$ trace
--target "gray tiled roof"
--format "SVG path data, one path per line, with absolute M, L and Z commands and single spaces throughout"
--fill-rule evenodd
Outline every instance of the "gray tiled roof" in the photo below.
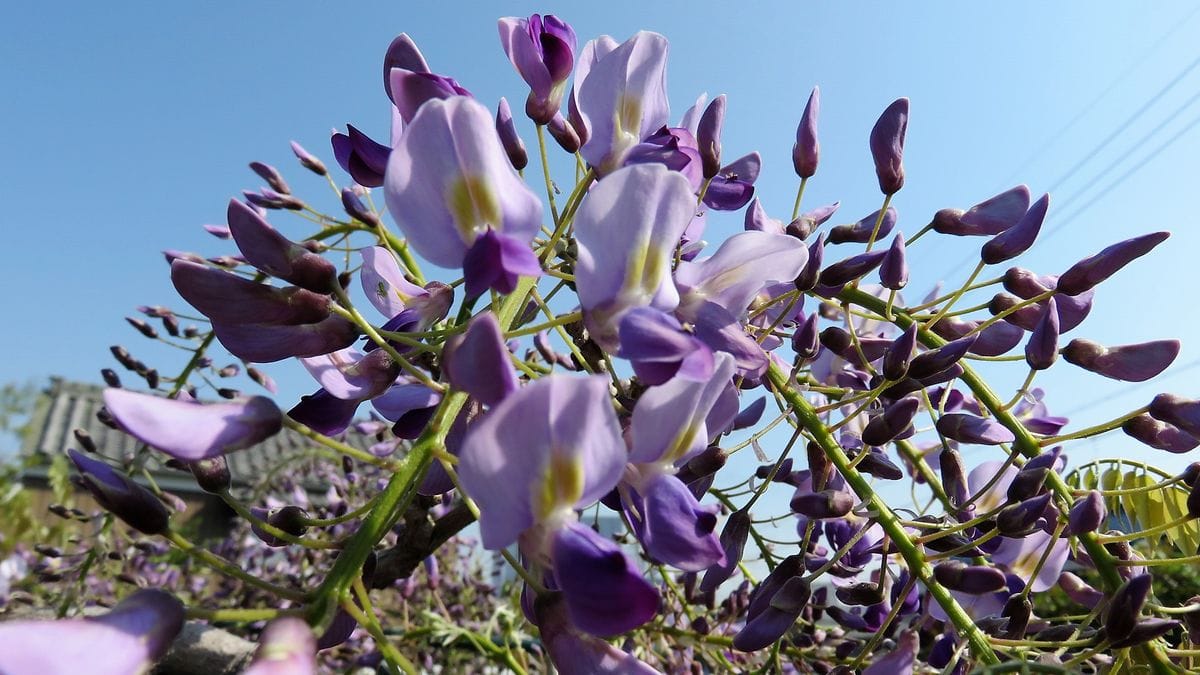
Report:
M 147 448 L 131 436 L 109 427 L 97 420 L 96 413 L 102 406 L 103 387 L 53 378 L 50 386 L 39 401 L 32 422 L 33 430 L 22 449 L 22 455 L 30 459 L 26 474 L 41 475 L 53 455 L 67 452 L 68 448 L 81 449 L 74 435 L 74 429 L 83 429 L 93 438 L 101 454 L 119 464 L 132 459 L 144 466 L 162 487 L 174 491 L 200 491 L 190 474 L 165 465 L 166 455 Z M 250 448 L 228 454 L 227 458 L 235 486 L 254 484 L 282 462 L 306 462 L 315 458 L 312 442 L 285 428 L 281 433 Z M 365 450 L 372 439 L 351 433 L 344 441 Z M 326 486 L 313 482 L 303 487 L 324 491 Z

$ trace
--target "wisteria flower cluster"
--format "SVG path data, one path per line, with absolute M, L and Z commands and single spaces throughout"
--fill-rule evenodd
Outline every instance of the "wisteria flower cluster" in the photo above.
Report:
M 802 200 L 820 165 L 818 89 L 800 114 L 791 153 L 799 185 L 790 217 L 774 219 L 754 193 L 762 161 L 756 151 L 731 159 L 721 144 L 728 100 L 704 97 L 674 118 L 666 97 L 667 38 L 651 32 L 579 43 L 571 25 L 556 16 L 500 19 L 500 46 L 529 88 L 524 111 L 536 128 L 542 176 L 527 175 L 528 151 L 508 102 L 492 107 L 429 65 L 411 38 L 401 34 L 384 52 L 384 82 L 393 122 L 385 143 L 349 125 L 331 138 L 341 177 L 293 142 L 299 164 L 334 187 L 345 215 L 325 215 L 296 194 L 274 166 L 250 164 L 266 185 L 229 202 L 226 225 L 209 229 L 238 250 L 217 258 L 168 251 L 171 282 L 200 318 L 183 330 L 173 309 L 145 308 L 170 336 L 141 319 L 130 320 L 144 335 L 186 345 L 194 357 L 176 377 L 163 377 L 121 350 L 117 358 L 147 380 L 153 395 L 113 386 L 104 395 L 106 421 L 192 471 L 201 486 L 223 497 L 272 546 L 337 551 L 304 579 L 267 581 L 186 540 L 159 495 L 84 449 L 70 454 L 83 484 L 117 519 L 267 593 L 252 616 L 269 619 L 252 673 L 308 672 L 315 653 L 362 626 L 388 669 L 415 673 L 419 667 L 370 598 L 412 573 L 415 562 L 372 584 L 385 555 L 418 562 L 476 519 L 483 548 L 497 552 L 521 580 L 520 610 L 538 637 L 528 644 L 472 638 L 481 655 L 516 673 L 552 664 L 561 673 L 750 670 L 781 672 L 1073 672 L 1125 668 L 1165 674 L 1191 668 L 1200 636 L 1200 602 L 1164 603 L 1152 572 L 1161 561 L 1190 561 L 1200 542 L 1200 464 L 1175 477 L 1127 460 L 1070 467 L 1069 442 L 1117 431 L 1153 449 L 1182 454 L 1200 445 L 1200 402 L 1167 393 L 1111 422 L 1073 431 L 1049 410 L 1034 378 L 1060 360 L 1104 378 L 1140 383 L 1162 373 L 1180 352 L 1175 339 L 1112 346 L 1065 334 L 1083 327 L 1101 283 L 1167 240 L 1166 231 L 1134 236 L 1049 275 L 1009 265 L 1035 244 L 1052 202 L 1022 184 L 973 205 L 907 221 L 891 203 L 903 187 L 908 98 L 887 104 L 862 144 L 873 160 L 883 203 L 863 218 L 840 223 L 839 202 L 810 209 Z M 162 654 L 186 617 L 222 616 L 215 608 L 187 607 L 163 591 L 141 591 L 101 618 L 0 625 L 0 671 L 21 674 L 86 662 L 91 672 L 135 672 Z M 346 507 L 357 526 L 307 516 L 297 504 L 266 509 L 231 495 L 226 457 L 286 430 L 355 465 L 372 465 L 389 478 L 374 495 Z M 227 402 L 203 402 L 199 387 L 217 344 L 248 365 L 297 359 L 317 388 L 284 412 L 272 398 L 219 389 Z M 906 299 L 911 257 L 938 236 L 978 238 L 979 264 L 954 290 Z M 1024 384 L 1003 399 L 979 374 L 997 361 L 1026 366 Z M 741 211 L 744 230 L 717 243 L 705 239 L 707 217 Z M 1040 601 L 1064 593 L 1074 610 L 1047 614 Z M 554 170 L 560 150 L 575 161 L 573 183 Z M 346 441 L 352 428 L 374 435 L 368 450 Z M 763 454 L 756 468 L 743 461 L 746 447 Z M 912 502 L 888 486 L 912 482 Z M 131 647 L 98 649 L 118 637 Z

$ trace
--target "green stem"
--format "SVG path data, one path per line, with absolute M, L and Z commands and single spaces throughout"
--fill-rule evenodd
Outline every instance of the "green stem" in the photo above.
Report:
M 240 580 L 247 584 L 288 599 L 298 601 L 302 600 L 307 596 L 304 592 L 297 590 L 278 586 L 247 573 L 240 567 L 194 544 L 175 531 L 168 531 L 162 535 L 181 550 L 202 563 L 226 575 Z
M 1047 446 L 1061 443 L 1067 441 L 1096 436 L 1120 428 L 1124 423 L 1145 413 L 1150 409 L 1147 405 L 1113 420 L 1064 435 L 1045 438 L 1039 441 L 1040 445 Z

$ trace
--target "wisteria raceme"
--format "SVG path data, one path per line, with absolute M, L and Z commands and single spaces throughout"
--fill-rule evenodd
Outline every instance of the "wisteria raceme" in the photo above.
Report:
M 862 220 L 827 226 L 842 203 L 804 204 L 819 163 L 817 87 L 779 149 L 730 151 L 742 101 L 703 94 L 673 127 L 666 88 L 668 39 L 650 31 L 578 42 L 575 27 L 553 14 L 499 19 L 500 50 L 527 86 L 525 112 L 537 129 L 544 176 L 525 176 L 529 155 L 505 97 L 494 110 L 449 76 L 433 72 L 413 39 L 402 33 L 383 52 L 383 108 L 393 121 L 387 145 L 349 125 L 331 138 L 336 167 L 292 143 L 300 167 L 331 180 L 342 216 L 328 216 L 274 165 L 250 164 L 265 186 L 227 203 L 227 225 L 208 228 L 226 248 L 213 256 L 168 251 L 173 286 L 201 317 L 155 305 L 130 322 L 140 339 L 167 341 L 192 353 L 185 368 L 150 367 L 119 346 L 98 419 L 141 444 L 126 458 L 85 432 L 69 457 L 100 507 L 144 535 L 138 545 L 171 548 L 256 594 L 245 607 L 207 606 L 213 599 L 169 583 L 196 616 L 261 631 L 250 673 L 314 672 L 353 646 L 358 666 L 413 672 L 449 661 L 454 649 L 513 673 L 550 661 L 559 672 L 965 672 L 1036 664 L 1055 672 L 1102 671 L 1119 658 L 1155 674 L 1189 667 L 1176 606 L 1155 582 L 1161 560 L 1192 555 L 1200 542 L 1200 490 L 1194 471 L 1175 476 L 1126 457 L 1072 465 L 1070 444 L 1119 430 L 1150 448 L 1181 454 L 1200 446 L 1200 402 L 1170 393 L 1107 421 L 1084 425 L 1059 414 L 1080 398 L 1040 379 L 1062 360 L 1115 381 L 1145 382 L 1167 371 L 1182 349 L 1170 339 L 1106 347 L 1085 337 L 1059 343 L 1090 316 L 1100 283 L 1167 240 L 1165 231 L 1129 238 L 1052 275 L 1021 267 L 980 273 L 1035 246 L 1051 201 L 1021 184 L 968 208 L 940 208 L 920 231 L 907 237 L 894 201 L 902 188 L 910 101 L 900 97 L 863 131 L 884 204 L 847 204 Z M 163 616 L 113 636 L 107 617 L 36 625 L 64 648 L 31 636 L 36 654 L 0 640 L 0 671 L 79 670 L 99 639 L 126 646 L 92 664 L 116 672 L 145 670 L 183 622 L 178 600 L 141 590 L 125 602 Z M 246 561 L 192 542 L 171 492 L 140 477 L 154 451 L 240 514 L 242 538 L 261 553 Z M 314 445 L 303 470 L 334 486 L 319 500 L 305 483 L 267 500 L 247 488 L 234 454 L 261 443 Z M 918 300 L 910 296 L 924 266 L 940 262 L 936 236 L 987 236 L 977 271 Z M 261 364 L 295 358 L 319 388 L 281 408 L 269 397 L 240 395 L 236 378 L 268 386 Z M 789 221 L 770 216 L 760 177 L 788 141 L 799 186 Z M 513 580 L 495 591 L 466 585 L 447 560 L 480 560 L 461 535 L 476 522 L 480 543 Z M 47 580 L 82 567 L 46 562 L 37 572 Z M 35 627 L 22 621 L 0 624 L 0 634 L 34 635 Z M 305 216 L 303 238 L 282 223 L 296 209 Z M 1057 591 L 1092 613 L 1063 609 L 1048 598 Z M 417 577 L 437 600 L 417 608 Z M 546 131 L 566 154 L 552 159 Z M 467 620 L 495 605 L 488 621 Z

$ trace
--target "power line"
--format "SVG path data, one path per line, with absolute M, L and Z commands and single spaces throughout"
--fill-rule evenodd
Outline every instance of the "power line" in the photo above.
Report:
M 1043 155 L 1084 117 L 1120 83 L 1141 66 L 1154 54 L 1162 48 L 1173 35 L 1189 22 L 1196 13 L 1200 11 L 1199 4 L 1182 18 L 1175 22 L 1173 27 L 1153 42 L 1154 47 L 1142 54 L 1141 58 L 1127 68 L 1113 80 L 1072 118 L 1047 141 L 1043 143 L 1005 179 L 997 189 L 1002 189 L 1010 185 L 1012 181 L 1020 177 L 1027 168 Z

